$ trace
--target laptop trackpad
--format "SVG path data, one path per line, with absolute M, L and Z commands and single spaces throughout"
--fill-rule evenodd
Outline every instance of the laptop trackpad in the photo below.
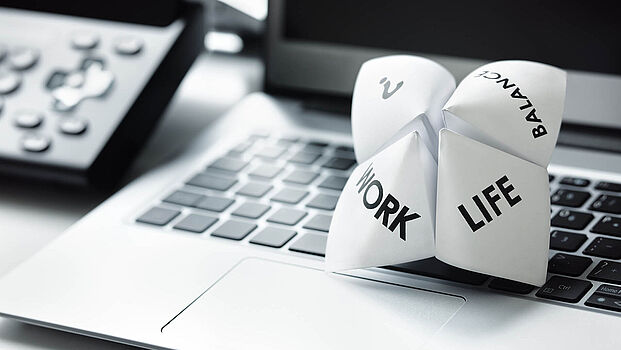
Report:
M 175 343 L 182 341 L 180 348 L 207 348 L 211 346 L 229 348 L 285 348 L 290 349 L 359 348 L 414 348 L 421 345 L 455 314 L 465 302 L 463 298 L 358 278 L 325 273 L 318 270 L 259 259 L 245 259 L 162 329 L 165 337 L 174 337 Z

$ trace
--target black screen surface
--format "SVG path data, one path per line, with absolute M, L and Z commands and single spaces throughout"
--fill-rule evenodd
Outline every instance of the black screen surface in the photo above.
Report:
M 485 0 L 462 1 L 416 0 L 290 0 L 285 2 L 284 31 L 285 37 L 296 40 L 333 43 L 463 57 L 489 60 L 512 59 L 527 59 L 551 64 L 564 68 L 621 75 L 621 14 L 614 1 L 598 1 L 521 0 L 517 1 Z

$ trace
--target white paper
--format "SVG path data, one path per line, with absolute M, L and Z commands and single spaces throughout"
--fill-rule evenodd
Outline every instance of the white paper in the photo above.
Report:
M 442 261 L 465 269 L 539 286 L 545 283 L 547 266 L 550 225 L 550 208 L 548 175 L 545 168 L 445 129 L 440 132 L 440 151 L 438 171 L 438 189 L 436 239 L 436 257 Z
M 436 185 L 437 174 L 436 163 L 422 141 L 418 131 L 407 135 L 356 167 L 346 184 L 339 198 L 333 217 L 328 238 L 326 256 L 326 270 L 334 271 L 402 263 L 434 256 L 434 240 Z M 407 219 L 402 222 L 399 218 Z
M 353 94 L 352 126 L 356 156 L 360 165 L 354 170 L 339 199 L 331 224 L 326 251 L 326 269 L 332 271 L 402 263 L 434 256 L 445 262 L 461 268 L 540 286 L 546 281 L 550 221 L 549 187 L 546 168 L 557 140 L 564 104 L 566 75 L 562 70 L 543 64 L 523 61 L 501 61 L 482 66 L 466 77 L 455 90 L 452 78 L 444 68 L 428 60 L 411 56 L 389 56 L 368 61 L 360 69 Z M 389 192 L 397 202 L 421 216 L 407 222 L 407 232 L 405 241 L 390 224 L 399 211 L 392 206 L 383 226 L 383 204 Z M 383 198 L 377 200 L 379 189 L 367 193 L 364 185 L 371 176 L 381 184 Z M 364 206 L 365 195 L 368 202 L 377 199 L 371 206 Z
M 566 82 L 566 73 L 560 69 L 540 63 L 525 61 L 499 61 L 490 63 L 476 69 L 462 80 L 444 107 L 446 127 L 459 133 L 544 167 L 548 165 L 558 137 L 564 105 Z
M 435 159 L 437 152 L 437 133 L 443 126 L 441 109 L 455 88 L 455 79 L 445 68 L 430 60 L 415 56 L 397 55 L 371 59 L 363 64 L 357 77 L 352 99 L 352 130 L 355 152 L 358 163 L 362 163 L 383 148 L 393 143 L 408 133 L 417 129 Z

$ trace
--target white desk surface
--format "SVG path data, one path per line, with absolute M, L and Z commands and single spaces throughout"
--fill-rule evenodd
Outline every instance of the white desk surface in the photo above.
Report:
M 205 53 L 199 57 L 183 82 L 156 130 L 128 173 L 125 182 L 154 167 L 169 154 L 178 150 L 189 142 L 206 126 L 248 93 L 261 89 L 263 69 L 260 60 L 235 56 L 209 55 Z M 8 179 L 0 177 L 0 277 L 4 274 L 42 248 L 95 206 L 105 199 L 105 194 L 93 192 L 82 192 L 69 188 L 61 188 Z M 127 349 L 131 347 L 86 337 L 38 327 L 0 318 L 0 349 Z

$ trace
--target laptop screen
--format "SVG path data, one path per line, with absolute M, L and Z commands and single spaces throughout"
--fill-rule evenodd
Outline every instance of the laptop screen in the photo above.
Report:
M 437 0 L 337 0 L 270 0 L 268 14 L 266 87 L 270 91 L 350 98 L 358 69 L 363 62 L 374 57 L 398 53 L 414 54 L 430 58 L 445 66 L 455 77 L 458 82 L 470 72 L 488 61 L 507 59 L 527 59 L 551 64 L 568 70 L 567 94 L 564 123 L 621 129 L 621 41 L 618 36 L 621 31 L 621 12 L 611 7 L 609 2 L 594 0 L 586 2 L 553 0 L 525 0 L 519 1 L 475 0 L 464 2 L 452 2 Z
M 293 40 L 330 43 L 450 56 L 489 60 L 522 59 L 538 61 L 569 69 L 617 74 L 621 74 L 621 47 L 620 43 L 621 23 L 618 12 L 612 11 L 609 3 L 594 1 L 532 0 L 510 1 L 484 0 L 450 2 L 434 0 L 402 0 L 380 1 L 342 0 L 337 1 L 295 0 L 287 2 L 285 6 L 284 32 L 286 39 Z

